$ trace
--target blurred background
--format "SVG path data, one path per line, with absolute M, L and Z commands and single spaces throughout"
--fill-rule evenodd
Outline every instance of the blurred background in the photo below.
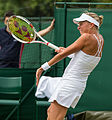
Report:
M 54 16 L 54 7 L 53 7 L 55 2 L 109 2 L 107 3 L 112 2 L 112 0 L 67 0 L 69 1 L 65 0 L 43 0 L 45 1 L 41 0 L 0 0 L 0 17 L 3 17 L 4 13 L 7 11 L 11 10 L 16 14 L 26 17 L 36 17 L 45 16 L 43 17 L 47 16 L 46 17 Z M 107 6 L 105 5 L 95 5 L 94 7 L 99 8 L 103 8 Z M 76 6 L 80 8 L 80 5 Z M 109 7 L 112 8 L 112 6 L 108 6 L 109 9 Z M 87 7 L 87 5 L 84 6 Z

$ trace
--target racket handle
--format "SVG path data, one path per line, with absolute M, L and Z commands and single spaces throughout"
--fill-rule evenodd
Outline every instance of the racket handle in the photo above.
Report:
M 52 48 L 55 49 L 59 50 L 58 49 L 60 48 L 51 43 L 48 43 L 47 45 Z

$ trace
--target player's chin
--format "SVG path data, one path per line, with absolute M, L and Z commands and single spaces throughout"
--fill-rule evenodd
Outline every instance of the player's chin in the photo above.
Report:
M 80 30 L 80 34 L 82 35 L 86 32 L 81 31 Z
M 79 31 L 82 36 L 82 31 L 80 29 Z
M 80 31 L 81 36 L 82 34 L 84 33 Z

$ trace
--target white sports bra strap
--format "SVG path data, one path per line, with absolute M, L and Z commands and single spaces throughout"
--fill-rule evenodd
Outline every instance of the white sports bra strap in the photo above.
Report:
M 101 35 L 100 37 L 100 41 L 101 45 L 98 56 L 100 55 L 100 52 L 102 56 L 101 50 L 102 52 L 103 42 Z
M 98 55 L 99 56 L 101 52 L 103 44 L 101 36 L 100 39 L 100 43 L 99 41 L 95 34 L 93 34 L 96 39 L 98 43 L 98 49 L 95 55 L 95 56 Z

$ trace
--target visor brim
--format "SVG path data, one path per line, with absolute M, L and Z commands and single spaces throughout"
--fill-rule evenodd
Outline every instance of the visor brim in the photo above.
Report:
M 78 18 L 74 18 L 73 21 L 76 25 L 77 24 L 80 22 L 85 21 L 85 19 Z

